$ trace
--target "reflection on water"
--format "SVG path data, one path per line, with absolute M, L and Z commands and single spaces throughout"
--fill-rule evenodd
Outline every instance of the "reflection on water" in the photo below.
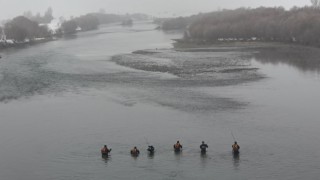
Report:
M 149 160 L 150 159 L 154 159 L 155 153 L 156 152 L 149 152 L 148 155 Z
M 206 151 L 201 151 L 200 153 L 202 157 L 206 157 L 207 156 Z
M 138 154 L 131 154 L 132 159 L 137 160 L 139 156 Z
M 106 163 L 108 163 L 108 161 L 111 161 L 111 156 L 109 155 L 102 155 L 102 160 Z
M 232 153 L 233 155 L 233 164 L 235 168 L 238 168 L 240 164 L 240 153 Z
M 206 159 L 208 157 L 206 153 L 201 152 L 200 155 L 200 156 L 202 159 Z
M 64 35 L 63 38 L 65 40 L 72 40 L 77 38 L 79 36 L 76 34 L 66 34 L 68 35 Z
M 182 154 L 182 151 L 174 151 L 174 155 L 176 160 L 179 162 L 181 160 L 183 152 Z
M 257 52 L 253 54 L 253 58 L 259 62 L 263 63 L 270 63 L 276 65 L 280 63 L 283 63 L 288 64 L 304 72 L 309 71 L 320 73 L 320 49 L 318 48 L 298 46 L 282 45 L 277 45 L 273 47 L 271 47 L 257 48 Z
M 209 158 L 206 153 L 200 153 L 201 165 L 202 168 L 205 169 L 206 169 L 209 159 Z

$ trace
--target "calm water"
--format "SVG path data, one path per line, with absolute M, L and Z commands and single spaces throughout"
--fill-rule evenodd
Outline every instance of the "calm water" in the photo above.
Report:
M 155 30 L 152 24 L 141 23 L 127 28 L 114 25 L 106 26 L 97 31 L 83 33 L 56 41 L 25 48 L 7 50 L 1 53 L 3 57 L 0 62 L 0 179 L 16 179 L 35 180 L 52 179 L 56 180 L 113 179 L 300 179 L 318 179 L 320 167 L 319 143 L 320 111 L 320 82 L 318 54 L 320 50 L 309 48 L 295 56 L 298 50 L 287 48 L 246 50 L 234 48 L 192 52 L 171 50 L 171 39 L 181 37 L 176 33 L 165 33 Z M 233 141 L 232 132 L 241 146 L 240 158 L 234 158 L 230 151 Z M 104 160 L 100 155 L 100 149 L 105 143 L 113 149 L 110 158 Z M 176 155 L 172 151 L 172 145 L 179 139 L 184 147 L 183 154 Z M 202 139 L 208 143 L 209 149 L 206 156 L 200 156 L 199 146 Z M 141 155 L 137 158 L 132 158 L 128 152 L 134 145 L 141 149 Z M 156 152 L 152 158 L 148 156 L 146 150 L 148 142 L 155 146 Z M 148 49 L 147 53 L 129 54 L 133 51 Z M 303 62 L 306 58 L 308 63 Z

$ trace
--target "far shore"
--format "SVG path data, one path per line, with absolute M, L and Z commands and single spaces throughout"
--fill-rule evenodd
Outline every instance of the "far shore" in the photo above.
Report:
M 0 50 L 8 49 L 9 48 L 13 48 L 22 47 L 28 45 L 33 45 L 42 43 L 46 43 L 47 42 L 56 40 L 58 38 L 52 37 L 48 38 L 44 38 L 33 40 L 22 42 L 9 42 L 11 43 L 5 42 L 1 42 L 0 45 Z
M 263 63 L 285 63 L 297 68 L 303 71 L 312 71 L 319 72 L 320 64 L 320 48 L 312 46 L 308 46 L 294 43 L 272 42 L 254 41 L 239 42 L 235 41 L 231 42 L 204 43 L 202 43 L 176 41 L 174 44 L 174 48 L 176 51 L 189 52 L 209 52 L 236 51 L 253 52 L 251 57 Z
M 268 41 L 227 41 L 207 42 L 195 42 L 185 41 L 181 39 L 173 39 L 174 42 L 173 45 L 175 49 L 186 49 L 207 48 L 217 48 L 228 47 L 249 48 L 253 48 L 274 47 L 295 47 L 315 49 L 319 49 L 319 47 L 304 45 L 298 44 L 296 43 Z

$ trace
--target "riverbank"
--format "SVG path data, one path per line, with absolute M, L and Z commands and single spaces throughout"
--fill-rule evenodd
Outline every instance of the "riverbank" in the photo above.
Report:
M 30 40 L 22 42 L 16 42 L 12 40 L 2 41 L 0 43 L 0 51 L 8 48 L 15 48 L 22 47 L 26 46 L 39 44 L 41 43 L 45 43 L 51 41 L 57 40 L 57 38 L 55 37 L 51 37 L 49 38 L 38 38 L 34 40 Z
M 276 46 L 291 46 L 310 47 L 291 43 L 277 42 L 256 41 L 218 41 L 214 42 L 194 41 L 188 41 L 181 39 L 173 39 L 174 42 L 173 45 L 175 49 L 186 48 L 201 48 L 220 47 L 230 47 L 249 48 L 269 47 Z

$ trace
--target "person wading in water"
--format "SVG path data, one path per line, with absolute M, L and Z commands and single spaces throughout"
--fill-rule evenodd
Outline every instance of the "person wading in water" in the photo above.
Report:
M 240 147 L 237 143 L 236 140 L 235 142 L 232 146 L 233 152 L 235 154 L 239 154 Z
M 147 151 L 151 154 L 153 154 L 155 150 L 155 148 L 151 145 L 150 147 L 149 145 Z
M 137 148 L 138 147 L 134 147 L 130 152 L 132 156 L 137 156 L 141 153 L 140 152 Z
M 202 144 L 200 145 L 201 153 L 206 153 L 206 149 L 208 148 L 208 145 L 204 143 L 206 142 L 202 141 Z
M 103 145 L 105 146 L 101 149 L 101 154 L 104 155 L 108 155 L 111 151 L 113 149 L 108 149 L 107 145 Z
M 182 146 L 178 140 L 176 144 L 174 144 L 173 148 L 174 146 L 174 151 L 176 152 L 180 152 L 182 150 Z

